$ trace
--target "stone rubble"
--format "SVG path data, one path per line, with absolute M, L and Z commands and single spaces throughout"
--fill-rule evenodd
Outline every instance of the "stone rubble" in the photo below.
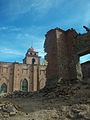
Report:
M 17 109 L 18 107 L 13 104 L 9 102 L 0 102 L 0 118 L 5 117 L 3 118 L 7 118 L 11 116 L 15 116 L 17 114 L 18 110 Z
M 17 91 L 13 91 L 15 92 L 5 94 L 3 97 L 6 98 L 24 98 L 33 96 L 33 92 L 29 92 Z
M 12 93 L 9 93 L 3 97 L 6 97 L 2 99 L 7 100 L 13 101 L 13 104 L 9 102 L 1 102 L 0 105 L 0 118 L 2 115 L 2 118 L 3 118 L 4 116 L 5 120 L 20 120 L 20 119 L 25 120 L 33 120 L 31 119 L 38 120 L 90 120 L 90 112 L 89 114 L 90 108 L 90 82 L 86 81 L 88 80 L 73 82 L 75 81 L 66 81 L 62 80 L 53 86 L 47 87 L 39 91 L 34 93 L 32 91 L 31 93 L 29 92 L 16 91 Z M 1 119 L 0 120 L 4 120 L 4 119 Z M 21 113 L 22 111 L 24 113 Z M 17 106 L 14 105 L 16 104 Z M 20 115 L 17 114 L 19 114 L 20 112 Z

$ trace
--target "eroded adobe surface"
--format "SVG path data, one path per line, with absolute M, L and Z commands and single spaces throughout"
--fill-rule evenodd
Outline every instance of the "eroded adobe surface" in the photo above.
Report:
M 79 79 L 77 80 L 82 80 L 83 75 L 82 74 L 81 66 L 79 61 L 79 57 L 88 53 L 90 53 L 90 31 L 89 31 L 86 33 L 81 35 L 77 33 L 74 29 L 69 29 L 66 31 L 62 30 L 58 28 L 56 28 L 47 32 L 44 46 L 45 48 L 45 52 L 47 53 L 46 58 L 48 62 L 47 70 L 46 74 L 48 81 L 47 83 L 50 83 L 50 81 L 54 80 L 53 83 L 55 83 L 55 79 L 73 80 Z

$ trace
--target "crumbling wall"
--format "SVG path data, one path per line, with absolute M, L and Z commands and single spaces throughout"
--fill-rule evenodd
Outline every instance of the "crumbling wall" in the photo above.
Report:
M 47 54 L 46 53 L 46 58 L 48 62 L 48 66 L 46 70 L 47 72 L 46 73 L 46 77 L 49 79 L 53 78 L 57 78 L 58 76 L 58 65 L 57 50 L 57 45 L 56 41 L 57 43 L 56 34 L 56 30 L 51 30 L 46 34 L 46 38 L 44 46 L 45 44 L 45 51 Z
M 81 66 L 79 62 L 79 55 L 77 53 L 78 49 L 77 48 L 77 43 L 76 36 L 78 35 L 76 31 L 74 29 L 70 29 L 66 31 L 62 30 L 58 28 L 54 28 L 56 29 L 53 29 L 47 32 L 44 46 L 45 48 L 45 52 L 47 53 L 46 57 L 48 62 L 47 70 L 46 74 L 47 72 L 46 76 L 50 84 L 50 80 L 54 79 L 58 79 L 73 80 L 79 79 L 80 80 L 82 79 L 82 75 Z

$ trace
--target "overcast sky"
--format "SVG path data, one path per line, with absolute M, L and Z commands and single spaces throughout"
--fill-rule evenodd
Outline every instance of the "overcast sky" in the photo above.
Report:
M 7 61 L 12 62 L 17 61 L 21 62 L 28 48 L 29 48 L 32 46 L 40 53 L 38 54 L 42 56 L 44 55 L 43 48 L 43 44 L 45 39 L 45 35 L 47 31 L 53 28 L 58 27 L 65 30 L 73 27 L 73 28 L 77 30 L 77 32 L 83 33 L 85 31 L 82 26 L 85 25 L 89 27 L 90 27 L 90 0 L 0 0 L 0 61 Z M 86 56 L 81 58 L 81 62 L 88 60 L 90 60 L 90 54 Z

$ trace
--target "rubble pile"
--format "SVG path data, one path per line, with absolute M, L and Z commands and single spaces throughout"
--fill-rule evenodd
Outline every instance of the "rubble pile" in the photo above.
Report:
M 8 102 L 4 102 L 0 103 L 0 120 L 21 120 L 19 119 L 26 120 L 80 120 L 90 120 L 90 81 L 88 82 L 87 80 L 83 81 L 76 81 L 78 82 L 72 81 L 66 81 L 62 80 L 64 81 L 59 81 L 56 85 L 49 87 L 46 86 L 45 88 L 37 92 L 33 92 L 29 93 L 29 92 L 16 91 L 12 93 L 9 93 L 7 94 L 5 100 L 3 97 L 2 100 L 12 101 L 11 102 L 13 103 Z M 19 97 L 21 99 L 18 99 Z M 15 99 L 16 97 L 17 99 Z M 24 99 L 25 98 L 27 99 Z M 3 119 L 4 118 L 6 119 Z
M 13 103 L 7 102 L 0 102 L 0 118 L 4 117 L 15 116 L 17 113 L 18 112 L 17 108 L 19 108 L 17 106 L 12 104 Z
M 6 98 L 24 98 L 33 96 L 33 92 L 29 92 L 17 91 L 13 91 L 15 92 L 5 94 L 3 97 Z
M 75 93 L 79 88 L 80 90 L 80 85 L 81 83 L 80 82 L 78 83 L 79 82 L 75 83 L 68 81 L 69 82 L 65 81 L 65 82 L 60 81 L 60 83 L 58 83 L 55 85 L 53 85 L 49 87 L 45 87 L 41 92 L 45 93 L 42 95 L 46 97 L 50 97 L 54 98 L 55 97 L 66 96 L 75 94 Z
M 73 97 L 74 99 L 78 97 L 80 100 L 80 96 L 82 100 L 87 99 L 89 95 L 87 94 L 90 94 L 89 89 L 90 89 L 89 85 L 90 87 L 90 83 L 86 84 L 88 83 L 81 81 L 77 81 L 75 84 L 74 81 L 70 81 L 66 82 L 68 81 L 62 81 L 64 82 L 60 81 L 61 82 L 56 84 L 56 85 L 49 88 L 49 87 L 44 89 L 43 92 L 44 92 L 43 97 L 46 97 L 48 99 L 59 98 L 63 98 L 68 99 L 69 97 L 69 99 Z M 86 92 L 83 92 L 84 91 Z

